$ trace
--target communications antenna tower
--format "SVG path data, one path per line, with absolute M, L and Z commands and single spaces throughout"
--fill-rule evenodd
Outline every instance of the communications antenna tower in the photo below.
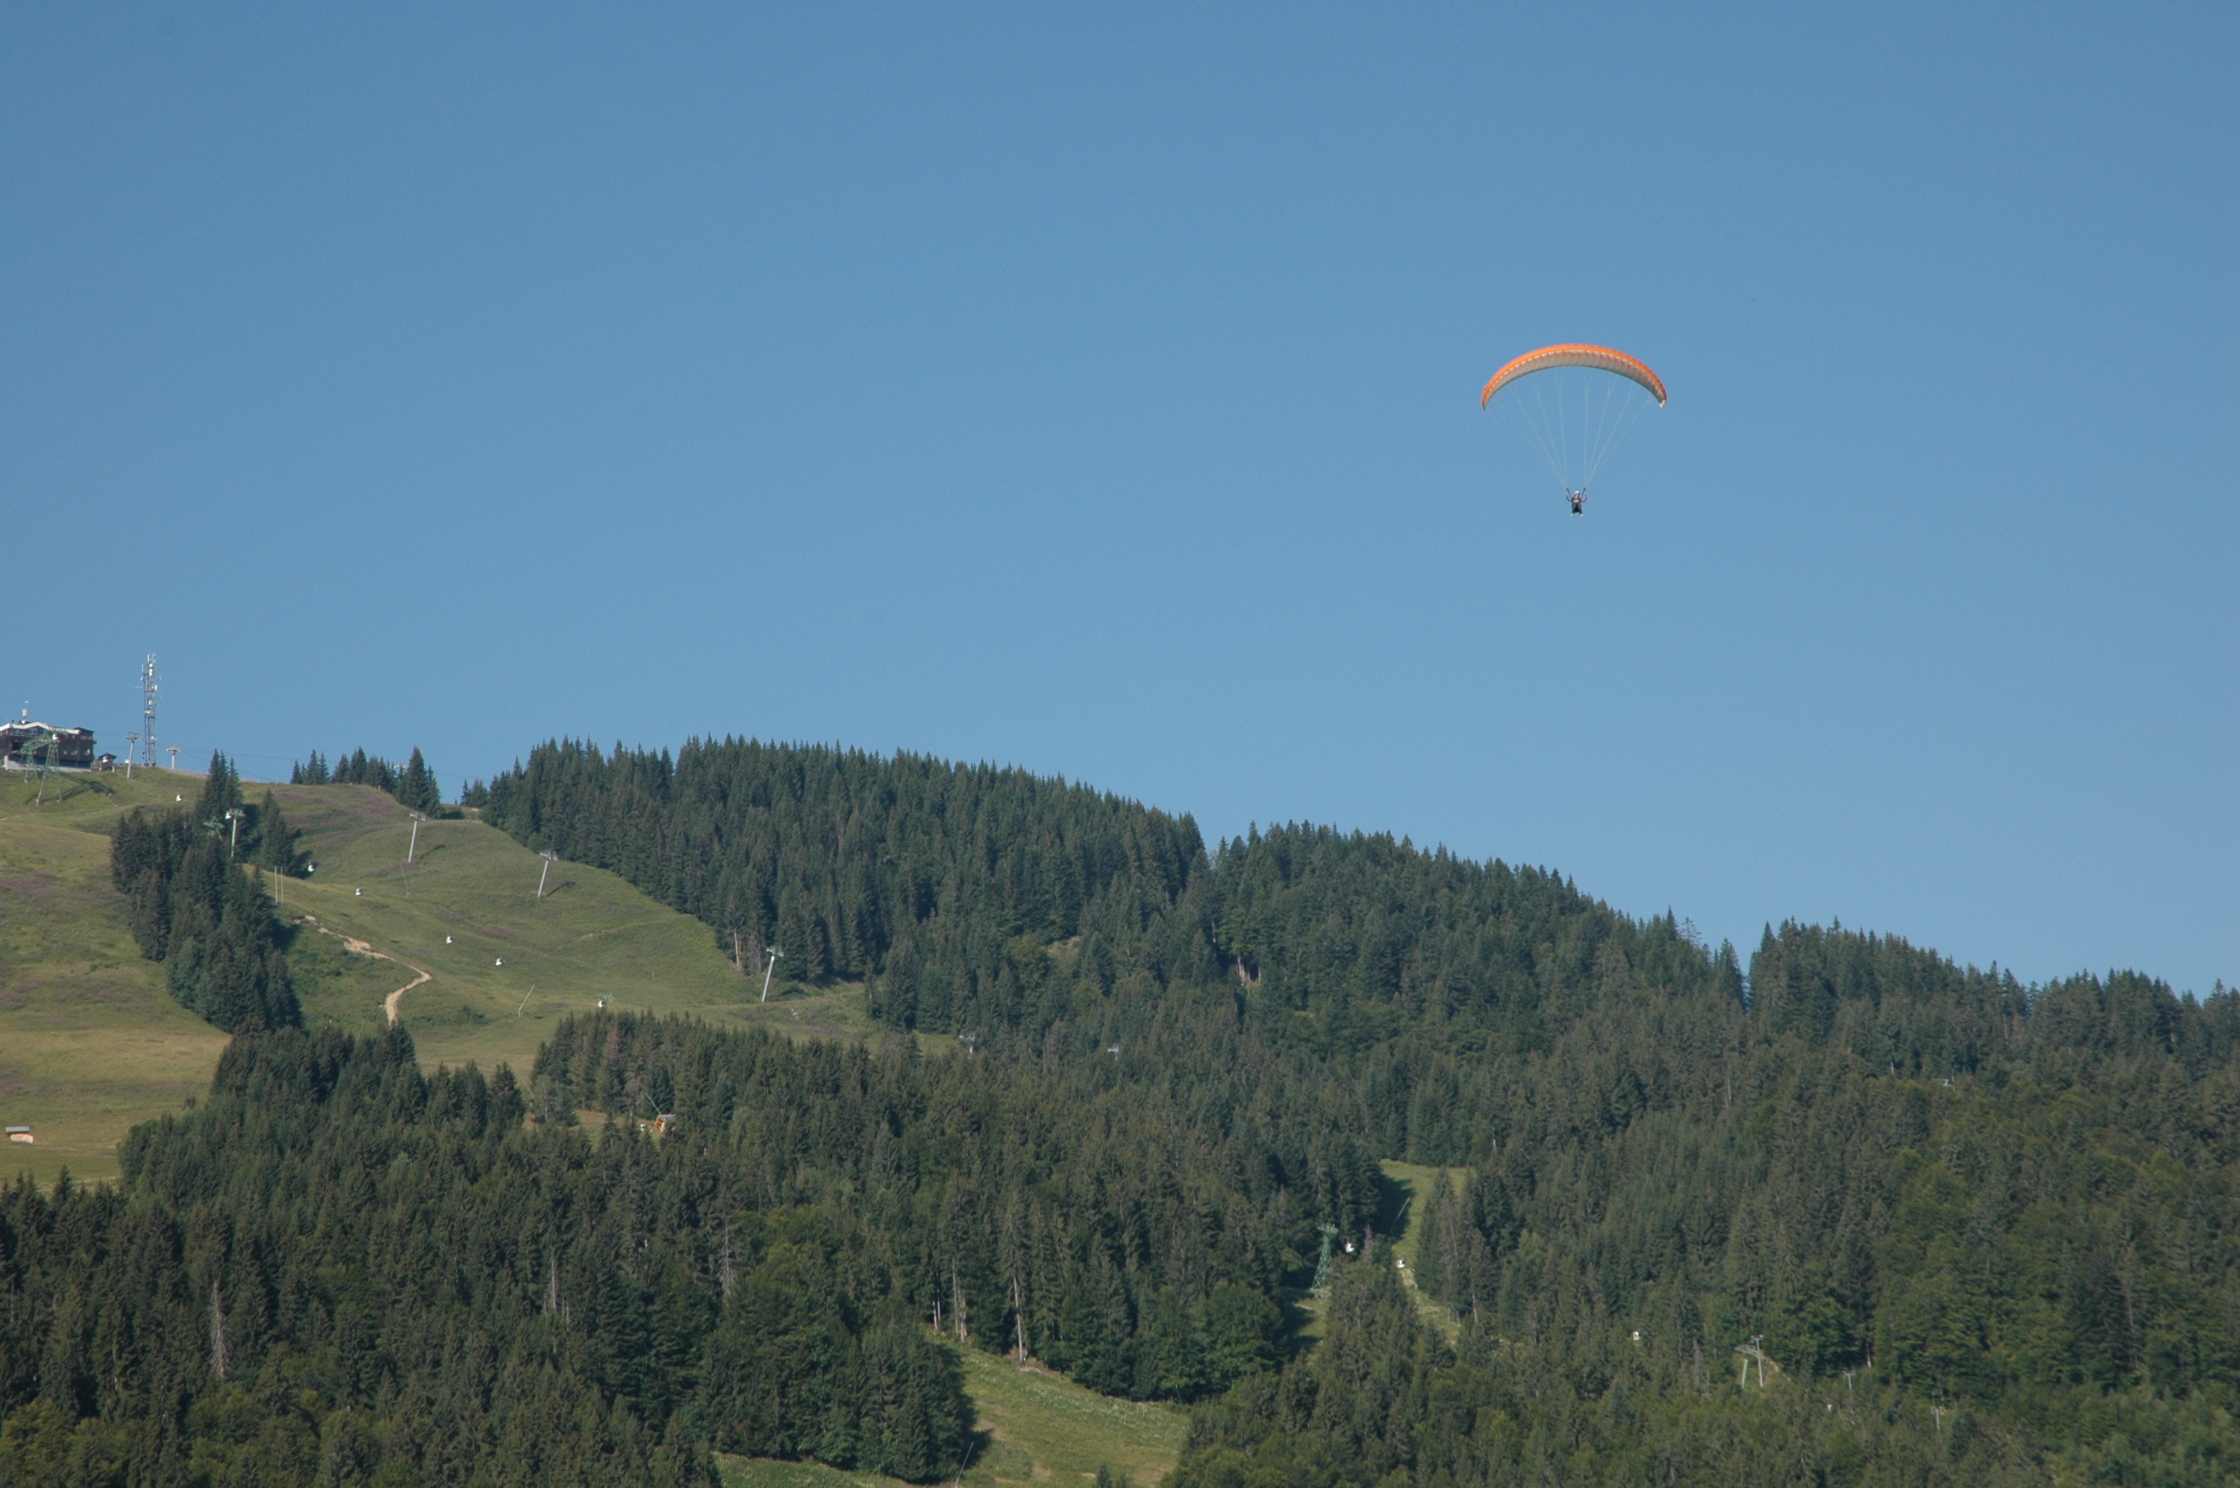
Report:
M 139 737 L 143 764 L 152 768 L 156 764 L 157 742 L 155 728 L 159 685 L 157 679 L 156 656 L 152 653 L 147 655 L 141 676 L 144 707 L 143 729 Z

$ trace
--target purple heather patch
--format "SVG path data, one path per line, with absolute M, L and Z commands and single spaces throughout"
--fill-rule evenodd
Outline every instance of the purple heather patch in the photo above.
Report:
M 31 872 L 0 876 L 0 903 L 11 899 L 17 903 L 44 907 L 52 903 L 57 892 L 57 886 L 52 875 L 44 872 Z

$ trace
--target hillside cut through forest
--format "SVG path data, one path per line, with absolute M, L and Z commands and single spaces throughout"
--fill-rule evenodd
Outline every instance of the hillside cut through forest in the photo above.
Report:
M 118 884 L 212 950 L 171 984 L 238 1022 L 207 1098 L 133 1132 L 113 1187 L 11 1185 L 0 1197 L 0 1483 L 714 1484 L 716 1452 L 932 1482 L 975 1471 L 984 1451 L 958 1350 L 1031 1360 L 1101 1394 L 1193 1411 L 1173 1484 L 2229 1482 L 2240 1469 L 2234 1390 L 2240 1383 L 2240 1005 L 2124 972 L 2028 986 L 1880 935 L 1784 924 L 1743 957 L 1667 916 L 1630 919 L 1553 873 L 1300 825 L 1207 844 L 1192 820 L 1025 772 L 726 739 L 659 753 L 551 743 L 463 799 L 523 845 L 612 873 L 689 917 L 742 968 L 779 949 L 801 983 L 860 983 L 879 1027 L 913 1035 L 841 1042 L 598 1010 L 559 1020 L 529 1069 L 422 1069 L 405 1029 L 303 1028 L 249 877 L 216 871 L 194 823 L 149 814 L 118 837 Z M 1384 1163 L 1417 1171 L 1404 1257 Z

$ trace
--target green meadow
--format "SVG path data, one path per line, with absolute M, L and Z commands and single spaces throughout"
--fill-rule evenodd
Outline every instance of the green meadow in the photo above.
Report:
M 180 1107 L 205 1089 L 227 1037 L 176 1003 L 165 988 L 161 967 L 141 957 L 110 879 L 108 827 L 132 804 L 172 804 L 173 796 L 200 791 L 201 778 L 156 769 L 119 776 L 58 775 L 47 778 L 43 805 L 36 776 L 0 772 L 0 1124 L 33 1126 L 36 1142 L 0 1148 L 0 1179 L 25 1171 L 45 1183 L 64 1170 L 92 1180 L 115 1176 L 117 1143 L 134 1124 Z
M 659 905 L 610 872 L 545 859 L 471 816 L 431 820 L 418 825 L 394 799 L 365 786 L 273 787 L 314 866 L 306 878 L 280 883 L 281 918 L 294 928 L 289 957 L 307 1025 L 331 1022 L 371 1031 L 386 1024 L 389 994 L 425 1065 L 504 1062 L 525 1073 L 554 1022 L 599 1005 L 655 1014 L 688 1014 L 731 1025 L 759 1021 L 803 1033 L 863 1033 L 860 988 L 804 994 L 780 980 L 768 1005 L 760 1002 L 761 981 L 734 969 L 703 924 Z
M 1022 1368 L 1006 1357 L 948 1344 L 960 1361 L 978 1422 L 975 1456 L 958 1481 L 987 1488 L 1008 1484 L 1079 1483 L 1093 1479 L 1100 1466 L 1125 1475 L 1140 1488 L 1156 1483 L 1176 1464 L 1187 1428 L 1188 1412 L 1179 1406 L 1119 1400 L 1103 1396 L 1032 1364 Z M 898 1481 L 873 1474 L 848 1472 L 813 1462 L 786 1462 L 725 1456 L 718 1459 L 728 1488 L 902 1488 Z

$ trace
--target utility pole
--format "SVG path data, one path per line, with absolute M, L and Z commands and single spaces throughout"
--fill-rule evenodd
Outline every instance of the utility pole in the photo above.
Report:
M 773 946 L 768 950 L 769 960 L 766 966 L 766 973 L 765 982 L 760 1001 L 766 1003 L 776 960 L 784 954 Z
M 125 737 L 128 743 L 128 751 L 125 757 L 127 779 L 130 780 L 137 750 L 137 746 L 140 736 L 136 733 L 127 733 Z
M 178 770 L 177 757 L 180 752 L 179 746 L 167 746 L 166 751 L 170 757 L 170 768 L 174 773 Z
M 228 808 L 223 816 L 231 825 L 229 843 L 229 863 L 236 856 L 238 844 L 238 830 L 241 819 L 245 813 L 237 808 Z
M 544 866 L 540 874 L 540 880 L 536 897 L 540 902 L 543 894 L 551 865 L 556 859 L 556 854 L 548 849 L 540 854 L 544 861 Z
M 409 898 L 411 879 L 410 869 L 413 864 L 416 852 L 417 833 L 419 825 L 427 819 L 419 810 L 408 810 L 408 814 L 412 819 L 411 837 L 408 842 L 408 853 L 404 875 L 404 892 Z

